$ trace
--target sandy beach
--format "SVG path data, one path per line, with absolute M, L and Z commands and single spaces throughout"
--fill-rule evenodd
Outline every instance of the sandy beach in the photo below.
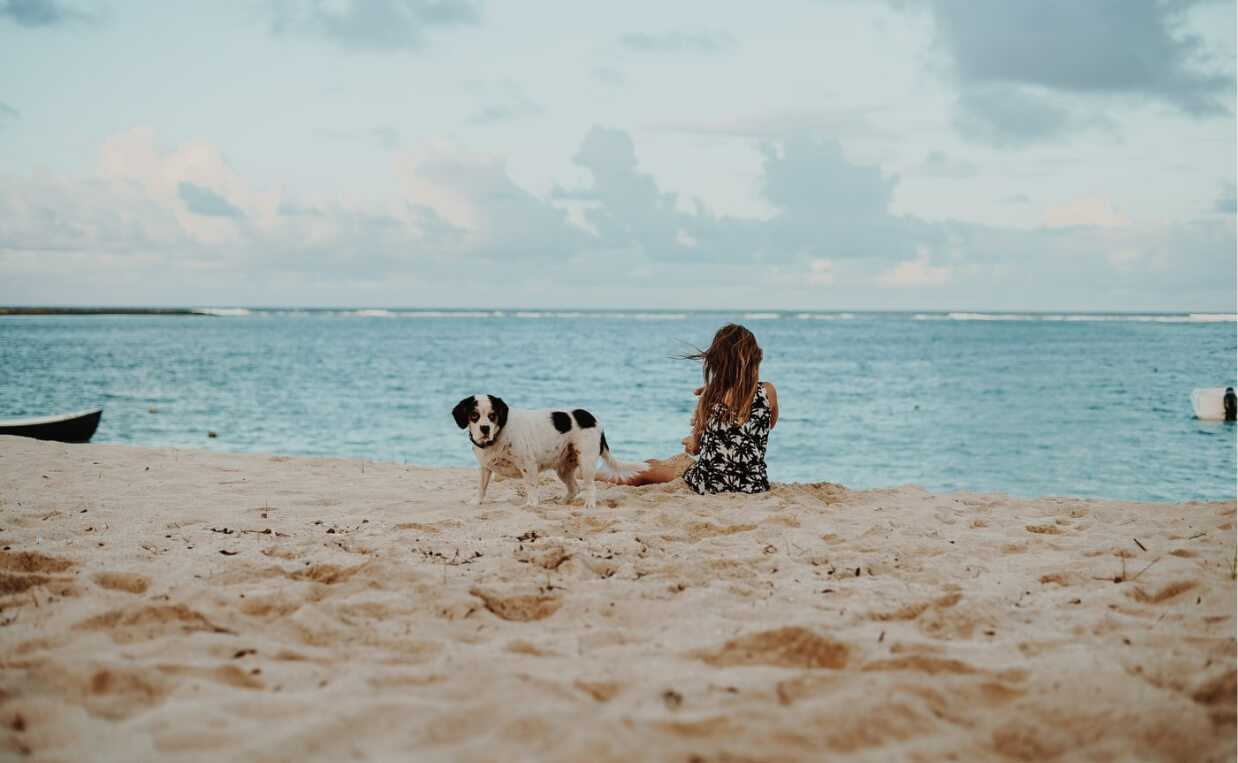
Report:
M 486 504 L 471 507 L 475 469 L 45 442 L 0 436 L 0 758 L 43 760 L 507 760 L 520 761 L 1235 760 L 1235 502 L 1161 504 L 962 493 L 935 495 L 915 486 L 859 491 L 835 483 L 779 484 L 767 495 L 697 496 L 681 484 L 634 488 L 598 484 L 598 508 L 550 503 L 525 509 L 517 481 L 493 483 Z M 542 499 L 562 490 L 548 473 Z

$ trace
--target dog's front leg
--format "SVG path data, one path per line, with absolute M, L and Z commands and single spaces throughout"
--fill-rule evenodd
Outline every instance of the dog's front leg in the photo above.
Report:
M 484 467 L 480 467 L 478 487 L 476 495 L 471 504 L 479 507 L 483 502 L 491 475 L 491 471 Z

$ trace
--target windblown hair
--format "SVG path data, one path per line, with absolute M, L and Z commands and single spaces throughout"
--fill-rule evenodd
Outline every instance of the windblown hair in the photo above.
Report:
M 750 330 L 738 324 L 727 324 L 717 331 L 708 349 L 697 351 L 680 357 L 703 360 L 704 387 L 692 419 L 692 442 L 699 443 L 701 434 L 713 416 L 718 416 L 727 426 L 740 426 L 748 421 L 758 382 L 759 365 L 762 359 L 762 351 Z

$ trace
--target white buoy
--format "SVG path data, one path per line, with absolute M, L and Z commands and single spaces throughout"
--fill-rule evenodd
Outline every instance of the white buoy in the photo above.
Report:
M 1215 388 L 1195 388 L 1191 394 L 1191 403 L 1196 417 L 1203 420 L 1225 420 L 1224 399 L 1226 388 L 1217 387 Z

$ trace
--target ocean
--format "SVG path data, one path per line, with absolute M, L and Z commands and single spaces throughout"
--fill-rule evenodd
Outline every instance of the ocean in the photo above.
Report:
M 584 407 L 601 419 L 613 452 L 623 461 L 668 456 L 680 451 L 702 372 L 699 363 L 674 357 L 708 342 L 720 324 L 739 321 L 752 329 L 764 351 L 761 377 L 777 386 L 781 412 L 767 458 L 773 482 L 837 482 L 857 490 L 916 483 L 932 491 L 996 491 L 1024 497 L 1065 496 L 1161 501 L 1231 499 L 1238 495 L 1238 440 L 1234 423 L 1196 420 L 1189 401 L 1192 388 L 1233 386 L 1238 375 L 1238 345 L 1234 315 L 1200 315 L 439 310 L 217 310 L 191 315 L 25 315 L 0 317 L 0 419 L 104 408 L 93 442 L 301 456 L 350 457 L 428 466 L 474 466 L 470 446 L 449 413 L 461 398 L 476 393 L 495 394 L 516 408 Z

